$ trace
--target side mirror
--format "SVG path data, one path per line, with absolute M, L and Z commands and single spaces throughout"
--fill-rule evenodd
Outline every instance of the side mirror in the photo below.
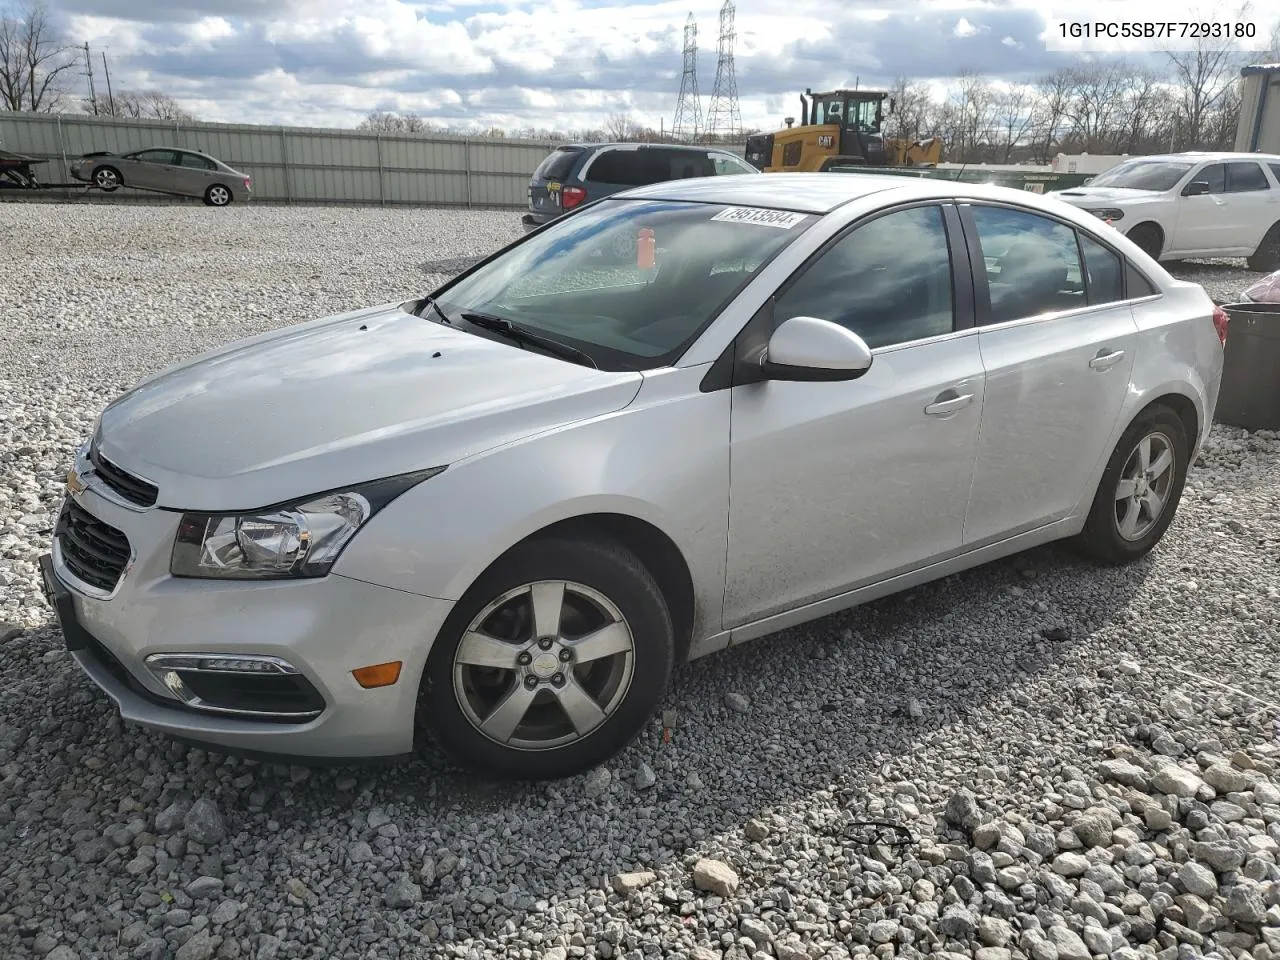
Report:
M 1193 196 L 1208 195 L 1210 192 L 1210 184 L 1206 181 L 1193 181 L 1186 186 L 1182 192 L 1182 196 Z
M 872 351 L 861 337 L 844 327 L 823 319 L 800 316 L 783 321 L 772 334 L 760 358 L 761 371 L 767 379 L 786 381 L 845 381 L 857 379 L 867 372 L 872 363 Z

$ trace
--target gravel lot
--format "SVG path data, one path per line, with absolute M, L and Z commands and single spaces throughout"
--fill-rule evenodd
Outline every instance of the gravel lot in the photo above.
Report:
M 680 717 L 668 744 L 657 729 L 603 771 L 549 786 L 502 786 L 466 778 L 433 753 L 400 768 L 306 769 L 255 764 L 194 750 L 122 724 L 65 653 L 35 582 L 69 454 L 103 404 L 147 372 L 217 343 L 293 322 L 428 289 L 422 264 L 479 255 L 517 234 L 515 213 L 0 204 L 0 602 L 0 880 L 0 958 L 167 958 L 618 957 L 830 958 L 941 955 L 993 960 L 1280 958 L 1280 441 L 1218 427 L 1190 479 L 1178 520 L 1154 555 L 1130 569 L 1097 571 L 1056 548 L 1043 549 L 694 663 L 679 673 L 671 700 Z M 1235 264 L 1179 266 L 1221 300 L 1231 300 L 1251 276 Z M 908 827 L 912 843 L 896 851 L 871 843 L 859 821 L 889 818 Z

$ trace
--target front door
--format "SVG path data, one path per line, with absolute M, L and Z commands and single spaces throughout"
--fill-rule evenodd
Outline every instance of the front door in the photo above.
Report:
M 1067 516 L 1082 498 L 1109 453 L 1113 434 L 1129 388 L 1137 341 L 1136 323 L 1125 300 L 1123 261 L 1116 253 L 1089 237 L 1062 222 L 1022 210 L 977 204 L 966 208 L 987 272 L 978 282 L 979 343 L 987 380 L 974 482 L 965 525 L 965 544 L 971 547 L 1026 531 Z
M 807 315 L 843 324 L 864 338 L 875 354 L 871 369 L 859 380 L 831 383 L 766 382 L 736 386 L 732 396 L 730 512 L 725 627 L 734 627 L 849 590 L 957 550 L 961 547 L 965 505 L 972 477 L 984 382 L 979 347 L 962 298 L 955 296 L 946 227 L 941 206 L 927 205 L 896 210 L 854 227 L 793 277 L 776 297 L 774 322 Z
M 127 169 L 121 172 L 127 186 L 158 191 L 171 192 L 175 189 L 177 170 L 177 152 L 169 149 L 143 150 L 127 157 L 130 162 Z

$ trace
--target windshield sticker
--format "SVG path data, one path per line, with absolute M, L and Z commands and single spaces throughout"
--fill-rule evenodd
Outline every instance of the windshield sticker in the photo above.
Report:
M 807 219 L 807 214 L 768 209 L 743 207 L 730 207 L 713 216 L 712 221 L 747 223 L 785 229 L 790 229 Z

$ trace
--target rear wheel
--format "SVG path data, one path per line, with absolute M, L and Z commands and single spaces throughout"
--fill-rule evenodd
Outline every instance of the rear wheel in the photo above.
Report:
M 232 202 L 232 195 L 230 189 L 221 184 L 214 184 L 207 189 L 204 196 L 204 202 L 206 205 L 218 207 L 226 206 Z
M 1175 514 L 1184 487 L 1189 453 L 1189 442 L 1184 424 L 1174 411 L 1164 406 L 1154 406 L 1141 414 L 1122 436 L 1105 469 L 1084 530 L 1076 539 L 1077 546 L 1094 558 L 1107 564 L 1122 564 L 1136 560 L 1148 553 L 1163 536 Z
M 1126 236 L 1155 260 L 1159 260 L 1163 242 L 1161 231 L 1153 224 L 1140 224 L 1132 229 Z
M 1247 258 L 1247 262 L 1250 269 L 1259 272 L 1269 273 L 1280 269 L 1280 223 L 1272 226 L 1263 239 L 1254 254 Z
M 456 606 L 438 637 L 426 670 L 419 710 L 443 747 L 461 762 L 496 774 L 526 779 L 549 779 L 573 775 L 607 760 L 630 742 L 649 719 L 667 688 L 674 656 L 674 636 L 669 610 L 653 577 L 632 553 L 610 541 L 551 539 L 520 544 L 486 572 Z
M 108 166 L 97 168 L 93 175 L 93 181 L 97 187 L 105 192 L 112 192 L 124 184 L 118 169 Z

